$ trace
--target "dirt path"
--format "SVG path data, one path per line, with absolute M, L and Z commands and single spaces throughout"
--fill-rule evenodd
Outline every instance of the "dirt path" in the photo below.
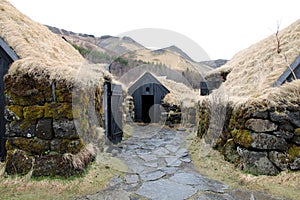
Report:
M 124 177 L 114 177 L 110 182 L 110 187 L 97 193 L 78 198 L 79 199 L 128 200 L 150 199 L 159 200 L 181 200 L 185 199 L 200 200 L 217 199 L 221 200 L 225 199 L 230 200 L 247 199 L 251 200 L 266 199 L 282 199 L 272 197 L 262 193 L 245 191 L 237 189 L 229 189 L 229 186 L 222 183 L 199 174 L 194 168 L 188 151 L 185 147 L 185 138 L 188 134 L 183 131 L 176 131 L 153 126 L 138 126 L 134 125 L 133 135 L 127 140 L 118 145 L 118 147 L 111 152 L 114 154 L 126 164 L 129 170 Z

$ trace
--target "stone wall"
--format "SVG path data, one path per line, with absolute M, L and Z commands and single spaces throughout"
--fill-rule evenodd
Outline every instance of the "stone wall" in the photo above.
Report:
M 103 125 L 102 118 L 102 90 L 101 86 L 96 87 L 89 91 L 83 88 L 76 88 L 77 92 L 72 96 L 74 86 L 62 81 L 50 84 L 47 80 L 37 80 L 26 75 L 18 78 L 7 76 L 5 78 L 6 111 L 5 116 L 7 121 L 6 128 L 6 133 L 7 141 L 6 146 L 7 150 L 6 173 L 10 175 L 18 174 L 23 175 L 28 174 L 30 171 L 34 177 L 47 176 L 54 176 L 68 177 L 82 173 L 88 164 L 93 158 L 93 151 L 87 149 L 86 145 L 90 140 L 97 141 L 97 124 Z M 92 105 L 97 116 L 96 120 L 89 119 L 89 106 Z M 75 158 L 79 158 L 80 163 L 73 162 Z M 71 105 L 74 100 L 79 103 Z
M 245 171 L 257 175 L 265 174 L 266 175 L 275 175 L 284 170 L 300 170 L 300 104 L 287 107 L 267 107 L 253 106 L 251 107 L 243 106 L 233 109 L 230 105 L 226 109 L 226 113 L 223 119 L 224 123 L 221 133 L 212 145 L 221 152 L 226 160 L 233 163 Z M 211 113 L 213 113 L 209 101 L 203 101 L 199 106 L 198 136 L 211 142 L 210 129 L 216 122 L 212 120 Z

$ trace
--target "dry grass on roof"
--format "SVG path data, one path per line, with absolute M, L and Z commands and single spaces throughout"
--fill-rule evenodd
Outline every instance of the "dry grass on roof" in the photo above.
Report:
M 275 34 L 274 34 L 263 40 L 236 54 L 230 61 L 215 72 L 216 73 L 231 71 L 227 77 L 227 81 L 223 84 L 227 94 L 231 99 L 240 103 L 252 98 L 265 97 L 270 92 L 281 96 L 283 93 L 278 90 L 272 90 L 273 84 L 280 76 L 294 61 L 300 54 L 300 19 L 290 26 L 279 32 L 280 48 L 280 53 L 277 52 L 277 44 Z M 299 87 L 294 87 L 299 85 L 299 81 L 282 87 L 287 90 L 291 87 L 299 91 Z
M 84 61 L 83 57 L 68 43 L 58 36 L 54 34 L 46 27 L 33 21 L 13 7 L 10 3 L 5 0 L 0 0 L 0 36 L 16 53 L 20 59 L 12 64 L 9 71 L 9 75 L 20 76 L 27 73 L 36 77 L 37 78 L 47 78 L 50 80 L 58 80 L 62 79 L 71 81 L 76 78 L 78 71 L 82 66 Z
M 185 107 L 189 107 L 195 105 L 193 104 L 199 100 L 199 94 L 195 92 L 192 88 L 193 87 L 189 87 L 182 83 L 180 83 L 164 78 L 159 78 L 158 76 L 158 79 L 170 92 L 164 99 L 165 102 L 170 104 L 181 105 Z

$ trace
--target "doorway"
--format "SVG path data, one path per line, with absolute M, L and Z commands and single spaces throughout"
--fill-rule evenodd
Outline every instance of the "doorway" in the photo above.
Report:
M 152 108 L 150 111 L 150 109 L 154 104 L 154 95 L 142 95 L 142 121 L 145 123 L 150 123 L 151 121 L 151 117 L 153 120 L 154 111 Z

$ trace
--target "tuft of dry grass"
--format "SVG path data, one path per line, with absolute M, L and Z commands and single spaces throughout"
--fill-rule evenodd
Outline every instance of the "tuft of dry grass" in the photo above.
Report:
M 268 193 L 272 195 L 277 196 L 283 197 L 291 199 L 299 199 L 300 189 L 300 172 L 282 172 L 276 176 L 263 176 L 265 175 L 257 176 L 247 174 L 241 171 L 232 164 L 224 160 L 224 159 L 220 152 L 214 150 L 203 140 L 196 138 L 190 141 L 188 145 L 190 153 L 192 158 L 192 162 L 197 170 L 202 174 L 209 176 L 209 177 L 223 182 L 227 184 L 232 188 L 239 188 L 247 190 L 253 190 Z

